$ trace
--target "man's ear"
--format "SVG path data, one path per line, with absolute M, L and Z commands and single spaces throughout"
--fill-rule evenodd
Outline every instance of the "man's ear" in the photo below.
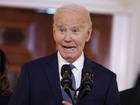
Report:
M 53 37 L 55 41 L 55 25 L 53 23 Z
M 88 31 L 87 35 L 88 34 L 86 42 L 88 42 L 91 36 L 92 31 L 92 27 L 89 27 Z

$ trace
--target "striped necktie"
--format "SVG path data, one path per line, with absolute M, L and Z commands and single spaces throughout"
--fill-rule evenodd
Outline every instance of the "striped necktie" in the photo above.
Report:
M 76 82 L 75 77 L 73 71 L 75 67 L 73 64 L 70 64 L 70 65 L 72 72 L 72 76 L 71 77 L 72 81 L 72 85 L 73 89 L 76 89 Z

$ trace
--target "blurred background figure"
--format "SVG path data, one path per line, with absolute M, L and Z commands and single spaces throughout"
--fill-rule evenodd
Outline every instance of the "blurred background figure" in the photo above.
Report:
M 135 87 L 139 87 L 140 89 L 140 72 L 139 74 L 136 81 Z
M 140 73 L 139 73 L 137 78 L 136 81 L 135 86 L 134 87 L 120 92 L 121 105 L 140 105 Z
M 7 76 L 6 60 L 6 57 L 3 51 L 1 49 L 0 51 L 0 105 L 8 105 L 8 102 L 12 93 L 10 87 L 10 83 Z

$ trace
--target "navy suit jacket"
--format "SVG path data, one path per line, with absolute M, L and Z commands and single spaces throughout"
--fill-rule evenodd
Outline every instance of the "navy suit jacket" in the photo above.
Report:
M 62 105 L 62 100 L 63 100 L 61 91 L 59 75 L 58 66 L 57 54 L 55 52 L 55 54 L 32 61 L 23 65 L 21 74 L 19 79 L 18 82 L 16 90 L 11 99 L 9 105 Z M 85 58 L 84 66 L 90 66 L 94 75 L 93 77 L 94 81 L 94 84 L 92 89 L 86 96 L 79 99 L 78 105 L 120 105 L 119 93 L 118 91 L 116 79 L 116 75 L 114 73 L 100 65 L 90 60 L 86 57 Z
M 137 80 L 136 81 L 136 85 L 132 88 L 121 91 L 120 94 L 121 105 L 140 105 L 140 75 L 139 73 Z

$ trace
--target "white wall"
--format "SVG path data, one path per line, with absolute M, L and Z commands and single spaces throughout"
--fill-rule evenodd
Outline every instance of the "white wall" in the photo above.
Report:
M 115 54 L 116 54 L 117 57 L 116 58 L 112 56 L 112 68 L 118 75 L 119 89 L 122 90 L 133 87 L 134 84 L 137 76 L 140 71 L 140 40 L 139 42 L 140 36 L 140 28 L 139 30 L 140 24 L 140 20 L 139 22 L 140 16 L 140 1 L 138 0 L 123 0 L 121 4 L 122 5 L 127 9 L 128 7 L 131 12 L 126 15 L 125 16 L 125 12 L 122 17 L 119 17 L 117 16 L 115 19 L 117 18 L 118 22 L 116 24 L 120 24 L 121 27 L 119 28 L 120 27 L 113 29 L 115 30 L 113 36 L 115 38 L 113 42 L 111 42 L 115 45 L 112 48 L 112 55 Z M 121 48 L 118 48 L 118 52 L 117 50 L 113 50 L 116 46 Z M 123 32 L 124 32 L 127 27 L 127 31 L 124 35 Z M 124 24 L 125 29 L 122 30 L 122 28 Z M 123 17 L 127 19 L 124 20 L 120 20 L 124 18 Z M 121 51 L 118 53 L 119 49 Z M 119 32 L 120 32 L 122 33 L 119 34 Z M 118 34 L 116 35 L 117 32 Z M 119 16 L 121 16 L 120 14 Z M 122 23 L 123 25 L 121 25 Z M 118 25 L 114 25 L 116 26 Z M 118 41 L 117 39 L 118 37 Z M 118 63 L 118 67 L 117 65 Z M 120 30 L 117 30 L 118 29 Z M 121 34 L 123 35 L 120 35 Z M 121 56 L 123 57 L 120 57 Z
M 131 7 L 133 10 L 133 18 L 131 26 L 131 30 L 130 43 L 130 50 L 129 48 L 130 53 L 131 57 L 130 55 L 129 65 L 132 65 L 130 69 L 129 76 L 130 77 L 134 76 L 132 75 L 137 75 L 138 72 L 140 72 L 140 27 L 139 29 L 140 25 L 140 19 L 139 21 L 140 17 L 140 7 L 139 9 L 140 5 L 140 1 L 138 0 L 134 0 L 133 3 L 131 2 L 133 5 L 131 5 Z M 134 79 L 132 80 L 135 80 L 136 76 L 132 78 Z
M 128 38 L 130 31 L 129 31 L 130 29 L 131 19 L 129 15 L 130 14 L 114 14 L 112 36 L 112 42 L 111 46 L 112 44 L 111 55 L 111 67 L 110 65 L 111 70 L 115 72 L 117 74 L 117 78 L 119 87 L 119 90 L 123 90 L 129 87 L 130 87 L 128 83 L 130 82 L 127 81 L 129 77 L 128 76 L 128 72 L 127 67 L 128 59 L 129 53 L 128 55 L 129 41 L 129 36 Z

